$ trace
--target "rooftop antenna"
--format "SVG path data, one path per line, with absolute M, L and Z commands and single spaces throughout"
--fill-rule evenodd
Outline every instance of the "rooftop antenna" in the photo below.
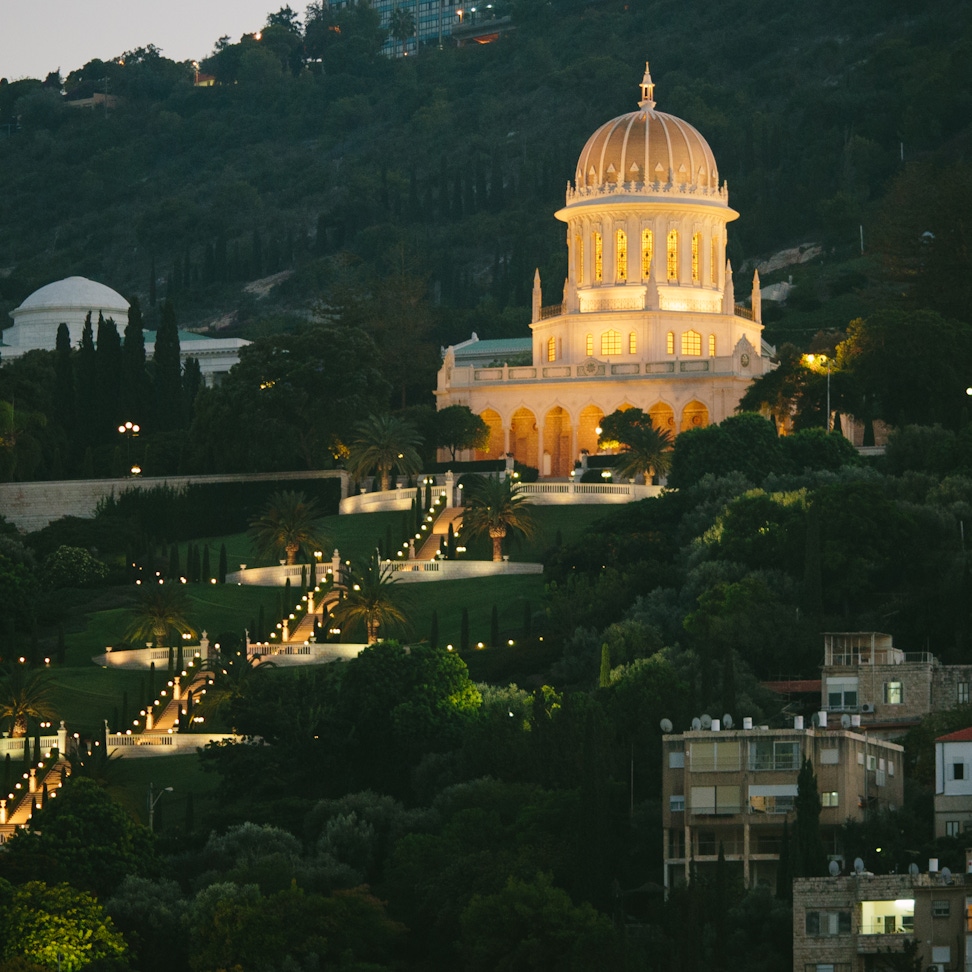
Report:
M 916 863 L 912 862 L 909 866 L 909 873 L 911 877 L 917 877 L 919 874 L 919 868 Z
M 845 713 L 841 718 L 841 725 L 844 730 L 848 729 L 851 725 L 851 719 L 849 715 Z
M 712 718 L 708 713 L 703 713 L 700 718 L 702 728 L 707 730 L 711 728 L 712 722 Z
M 702 724 L 701 720 L 697 717 L 692 719 L 691 726 L 693 730 L 697 731 L 702 728 Z
M 952 875 L 951 870 L 947 867 L 943 867 L 941 871 L 941 879 L 943 884 L 947 885 L 951 884 Z

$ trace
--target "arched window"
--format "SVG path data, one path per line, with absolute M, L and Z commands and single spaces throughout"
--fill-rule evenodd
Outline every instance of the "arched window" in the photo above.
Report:
M 588 333 L 586 336 L 585 345 L 585 352 L 587 357 L 592 357 L 594 353 L 594 337 L 592 333 Z
M 548 362 L 556 361 L 557 357 L 556 350 L 556 340 L 552 335 L 547 342 L 547 358 Z
M 667 242 L 667 279 L 670 281 L 677 281 L 678 277 L 678 231 L 673 229 L 668 233 Z
M 714 334 L 710 334 L 708 338 L 708 357 L 715 357 L 716 353 L 716 337 Z
M 670 355 L 675 354 L 675 337 L 674 332 L 670 331 L 666 333 L 666 353 Z
M 693 330 L 684 331 L 681 338 L 681 354 L 684 356 L 701 356 L 702 343 L 701 342 L 701 334 Z
M 621 353 L 621 337 L 620 332 L 612 329 L 605 332 L 601 335 L 600 350 L 601 355 L 616 355 Z
M 713 287 L 717 286 L 718 276 L 717 277 L 718 257 L 718 236 L 714 234 L 711 240 L 710 269 L 710 283 Z
M 584 251 L 583 238 L 580 234 L 576 234 L 574 239 L 575 243 L 576 275 L 576 279 L 579 284 L 583 282 L 584 266 Z
M 603 243 L 601 234 L 595 231 L 594 236 L 594 277 L 596 282 L 601 282 L 603 279 Z
M 701 233 L 694 233 L 691 242 L 691 263 L 692 281 L 696 283 L 700 282 L 701 276 L 701 268 L 700 264 L 701 256 Z
M 642 278 L 646 279 L 650 276 L 653 253 L 653 231 L 647 228 L 642 231 L 641 268 Z
M 622 283 L 626 282 L 627 276 L 627 238 L 626 233 L 623 229 L 618 229 L 616 235 L 617 282 Z
M 628 354 L 637 354 L 637 336 L 635 331 L 630 331 L 628 339 Z

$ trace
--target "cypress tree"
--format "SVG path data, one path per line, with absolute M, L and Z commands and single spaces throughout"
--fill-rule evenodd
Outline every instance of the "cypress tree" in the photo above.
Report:
M 57 421 L 70 436 L 75 426 L 75 385 L 72 358 L 72 352 L 69 329 L 65 322 L 58 324 L 55 349 L 55 376 L 54 405 Z
M 220 547 L 218 567 L 218 579 L 220 584 L 225 584 L 227 572 L 227 552 L 225 543 L 222 543 Z
M 425 513 L 422 504 L 422 494 L 421 487 L 416 487 L 415 504 L 416 515 L 414 532 L 421 534 L 421 529 L 425 521 Z
M 174 650 L 171 644 L 168 648 L 167 665 L 167 673 L 171 676 L 174 672 L 175 659 L 174 658 Z
M 149 703 L 151 704 L 155 698 L 155 679 L 156 669 L 155 662 L 151 660 L 148 679 L 148 687 Z
M 210 552 L 208 544 L 206 544 L 203 549 L 201 575 L 201 580 L 208 584 L 212 577 L 210 559 Z
M 182 376 L 183 406 L 186 427 L 190 424 L 195 412 L 195 403 L 200 391 L 203 387 L 204 383 L 198 359 L 194 357 L 187 357 Z
M 820 831 L 819 821 L 821 806 L 816 779 L 811 761 L 808 759 L 804 761 L 797 780 L 796 815 L 793 838 L 792 859 L 792 873 L 794 877 L 812 877 L 825 876 L 827 872 L 827 859 Z
M 181 375 L 180 345 L 174 307 L 170 299 L 162 305 L 161 322 L 157 332 L 153 359 L 154 377 L 155 423 L 160 431 L 178 430 L 184 427 L 184 417 Z
M 96 360 L 96 371 L 99 435 L 102 441 L 109 441 L 119 422 L 119 406 L 122 366 L 122 352 L 120 336 L 113 318 L 106 319 L 99 312 L 97 335 Z
M 432 614 L 429 641 L 430 646 L 434 649 L 438 648 L 439 632 L 439 625 L 438 621 L 437 610 L 434 609 Z
M 456 548 L 457 546 L 455 533 L 453 523 L 450 521 L 448 528 L 447 543 L 447 555 L 450 560 L 456 560 Z
M 178 545 L 174 543 L 170 546 L 169 555 L 168 580 L 175 580 L 179 578 L 180 574 L 180 563 Z
M 176 647 L 176 673 L 181 675 L 184 670 L 184 660 L 183 643 L 181 639 L 180 639 Z
M 147 396 L 147 383 L 144 323 L 138 297 L 134 296 L 129 307 L 127 324 L 125 328 L 121 362 L 120 405 L 123 420 L 144 424 Z
M 599 678 L 598 684 L 600 688 L 606 688 L 610 686 L 611 676 L 611 670 L 610 647 L 606 642 L 601 645 L 601 652 Z
M 494 647 L 498 646 L 500 642 L 498 615 L 497 606 L 493 604 L 491 612 L 490 633 L 490 645 Z
M 791 842 L 788 821 L 784 819 L 779 861 L 777 869 L 776 890 L 776 899 L 787 902 L 792 900 L 792 879 Z
M 424 507 L 426 512 L 432 508 L 432 485 L 431 478 L 427 478 L 425 486 L 424 503 Z
M 468 608 L 464 607 L 462 610 L 460 633 L 460 650 L 464 652 L 469 650 L 469 617 Z
M 78 442 L 83 447 L 92 446 L 94 439 L 94 432 L 97 410 L 97 369 L 94 336 L 90 310 L 85 318 L 77 364 L 77 370 L 75 386 L 76 394 Z M 93 458 L 91 474 L 93 476 Z
M 39 731 L 35 734 L 33 748 L 33 762 L 36 766 L 41 760 L 41 746 L 40 735 Z

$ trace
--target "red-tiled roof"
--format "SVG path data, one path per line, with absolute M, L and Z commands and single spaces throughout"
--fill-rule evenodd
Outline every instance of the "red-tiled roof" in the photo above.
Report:
M 797 680 L 765 681 L 761 683 L 764 687 L 771 691 L 781 694 L 796 693 L 814 693 L 819 694 L 821 690 L 821 680 L 804 679 L 806 680 Z
M 972 727 L 962 729 L 936 738 L 936 742 L 951 742 L 972 741 Z

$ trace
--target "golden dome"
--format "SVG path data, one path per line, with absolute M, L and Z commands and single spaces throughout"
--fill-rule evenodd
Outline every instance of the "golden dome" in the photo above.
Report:
M 674 116 L 655 110 L 654 88 L 646 62 L 638 111 L 625 114 L 604 124 L 590 136 L 578 159 L 573 190 L 568 190 L 568 204 L 584 197 L 621 193 L 655 194 L 660 192 L 701 197 L 720 197 L 723 204 L 727 204 L 726 190 L 720 189 L 716 160 L 707 142 L 693 126 Z

